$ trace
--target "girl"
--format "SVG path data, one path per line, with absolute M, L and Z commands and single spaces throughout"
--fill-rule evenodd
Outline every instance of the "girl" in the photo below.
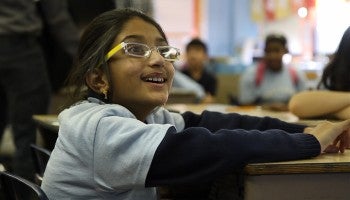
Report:
M 326 122 L 314 128 L 307 128 L 300 125 L 290 124 L 271 118 L 261 118 L 204 111 L 200 116 L 190 112 L 182 114 L 171 113 L 162 107 L 167 101 L 174 74 L 173 61 L 179 58 L 179 50 L 169 45 L 162 29 L 153 19 L 137 11 L 127 9 L 108 11 L 92 21 L 81 38 L 76 65 L 71 74 L 70 81 L 76 87 L 75 93 L 78 103 L 60 113 L 59 118 L 60 126 L 59 135 L 44 175 L 42 187 L 50 199 L 126 199 L 139 200 L 156 199 L 156 186 L 206 183 L 235 169 L 240 169 L 248 163 L 302 159 L 319 155 L 332 142 L 339 143 L 338 147 L 343 152 L 343 137 L 347 136 L 344 131 L 350 126 L 350 121 L 334 124 Z
M 289 110 L 299 117 L 304 118 L 309 118 L 324 117 L 340 119 L 350 119 L 350 59 L 349 55 L 350 51 L 350 26 L 344 33 L 340 42 L 337 50 L 329 62 L 325 67 L 320 81 L 318 85 L 318 91 L 305 91 L 297 94 L 292 97 L 289 103 Z

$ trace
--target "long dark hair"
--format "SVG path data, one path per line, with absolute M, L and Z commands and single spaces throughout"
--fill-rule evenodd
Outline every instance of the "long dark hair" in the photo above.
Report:
M 323 85 L 327 89 L 337 91 L 350 91 L 350 27 L 348 27 L 344 33 L 342 37 L 337 50 L 333 56 L 328 64 L 324 68 L 322 77 L 318 86 L 319 90 Z
M 89 94 L 94 93 L 86 84 L 85 80 L 85 76 L 88 71 L 94 68 L 101 67 L 108 73 L 108 64 L 104 57 L 112 47 L 115 39 L 122 31 L 126 23 L 133 18 L 137 17 L 155 26 L 166 41 L 167 39 L 164 32 L 158 23 L 154 19 L 139 11 L 131 9 L 117 9 L 105 12 L 96 17 L 86 28 L 80 40 L 77 56 L 75 60 L 74 65 L 70 73 L 66 82 L 68 88 L 72 88 L 71 93 L 71 98 L 69 104 L 85 99 Z M 93 95 L 98 96 L 98 93 Z

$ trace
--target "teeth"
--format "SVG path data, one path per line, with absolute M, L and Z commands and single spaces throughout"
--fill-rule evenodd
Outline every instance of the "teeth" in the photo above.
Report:
M 164 82 L 164 78 L 150 77 L 145 79 L 147 80 L 145 81 L 156 82 Z

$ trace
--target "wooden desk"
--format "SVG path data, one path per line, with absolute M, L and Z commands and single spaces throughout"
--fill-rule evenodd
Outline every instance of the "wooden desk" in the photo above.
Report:
M 222 104 L 169 104 L 165 106 L 167 109 L 177 111 L 181 113 L 187 111 L 191 111 L 195 113 L 199 114 L 205 110 L 214 111 L 225 113 L 237 113 L 247 115 L 257 116 L 262 117 L 267 116 L 277 118 L 284 121 L 294 123 L 294 122 L 298 122 L 299 118 L 291 113 L 289 112 L 285 112 L 264 110 L 259 106 L 237 106 Z
M 222 104 L 168 104 L 164 108 L 182 113 L 186 111 L 191 111 L 195 113 L 199 114 L 205 110 L 214 111 L 225 113 L 237 113 L 241 114 L 262 117 L 268 116 L 270 117 L 277 118 L 283 121 L 300 124 L 308 126 L 314 126 L 321 121 L 320 120 L 308 119 L 300 119 L 296 116 L 290 112 L 286 111 L 275 111 L 265 110 L 258 106 L 237 106 Z
M 312 159 L 283 162 L 267 163 L 250 164 L 245 167 L 245 179 L 244 183 L 245 193 L 245 200 L 263 200 L 267 199 L 271 200 L 278 199 L 288 200 L 303 199 L 311 200 L 315 199 L 320 200 L 346 200 L 350 199 L 350 150 L 346 150 L 344 154 L 324 154 Z
M 167 104 L 164 108 L 182 113 L 186 111 L 191 111 L 195 113 L 199 114 L 205 110 L 214 111 L 225 113 L 235 112 L 236 113 L 242 114 L 262 117 L 267 116 L 277 118 L 287 122 L 304 124 L 307 125 L 313 125 L 317 124 L 320 120 L 301 120 L 296 116 L 289 112 L 271 111 L 261 109 L 261 107 L 257 106 L 235 106 L 223 104 Z M 57 133 L 59 126 L 57 119 L 57 115 L 34 115 L 33 118 L 37 124 L 45 128 Z
M 182 113 L 186 111 L 191 111 L 198 114 L 202 113 L 204 110 L 215 111 L 225 113 L 235 112 L 236 113 L 262 117 L 267 116 L 277 118 L 287 122 L 304 124 L 307 125 L 313 125 L 317 124 L 320 120 L 301 120 L 296 116 L 289 112 L 271 111 L 261 109 L 261 107 L 257 106 L 235 106 L 223 104 L 184 104 L 169 104 L 165 105 L 165 108 Z M 38 124 L 44 127 L 53 131 L 58 131 L 58 126 L 57 115 L 34 115 L 33 118 Z
M 58 132 L 59 124 L 57 119 L 57 115 L 34 115 L 33 118 L 35 122 L 39 125 L 48 129 L 54 132 Z

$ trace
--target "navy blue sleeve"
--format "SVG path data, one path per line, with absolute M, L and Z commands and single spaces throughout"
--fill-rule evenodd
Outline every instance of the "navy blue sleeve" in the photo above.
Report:
M 236 129 L 220 129 L 214 132 L 202 127 L 189 127 L 180 132 L 176 133 L 175 128 L 170 128 L 155 152 L 146 180 L 146 187 L 173 185 L 190 184 L 200 183 L 212 181 L 217 177 L 236 169 L 242 169 L 247 163 L 280 161 L 310 158 L 319 155 L 320 151 L 320 145 L 314 136 L 308 134 L 300 133 L 290 134 L 282 130 L 273 129 L 265 131 Z
M 204 127 L 212 131 L 216 131 L 222 129 L 236 129 L 255 130 L 253 129 L 264 131 L 262 130 L 275 129 L 280 129 L 290 133 L 303 132 L 306 126 L 302 125 L 294 124 L 285 122 L 275 118 L 267 117 L 258 117 L 245 115 L 241 115 L 236 113 L 232 113 L 226 114 L 217 112 L 205 111 L 200 115 L 198 115 L 191 112 L 186 112 L 182 114 L 185 121 L 185 128 L 192 127 Z

